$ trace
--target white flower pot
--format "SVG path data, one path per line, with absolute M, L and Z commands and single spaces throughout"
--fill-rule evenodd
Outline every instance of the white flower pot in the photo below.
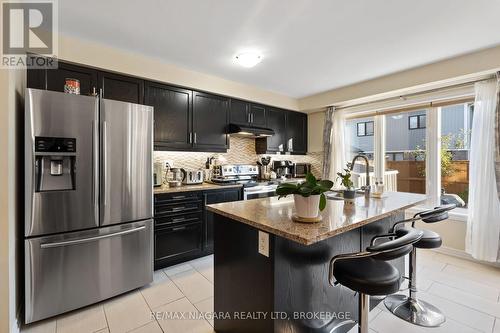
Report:
M 308 197 L 304 197 L 298 194 L 294 194 L 294 200 L 296 211 L 297 216 L 303 218 L 315 218 L 319 216 L 319 207 L 320 195 L 312 195 Z

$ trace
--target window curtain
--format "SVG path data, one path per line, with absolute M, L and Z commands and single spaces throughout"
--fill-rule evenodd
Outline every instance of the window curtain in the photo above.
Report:
M 497 192 L 500 201 L 500 72 L 497 72 L 497 103 L 495 115 L 495 123 L 494 121 L 495 127 L 495 168 L 496 178 Z M 500 256 L 500 249 L 499 251 L 499 258 Z
M 326 110 L 325 119 L 323 141 L 323 170 L 322 175 L 323 179 L 328 179 L 335 181 L 337 172 L 341 172 L 346 166 L 345 155 L 345 115 L 344 111 L 335 109 L 335 107 L 330 107 Z
M 331 157 L 331 152 L 332 144 L 331 146 L 332 134 L 332 130 L 333 114 L 336 107 L 328 107 L 325 113 L 324 127 L 323 134 L 323 162 L 322 175 L 322 179 L 329 179 L 330 175 Z
M 467 225 L 466 250 L 475 259 L 492 262 L 497 262 L 499 258 L 500 232 L 500 200 L 498 188 L 500 179 L 499 168 L 500 157 L 499 138 L 499 85 L 498 80 L 490 80 L 483 82 L 475 83 L 475 96 L 471 143 L 469 175 L 470 182 L 469 191 L 469 211 Z

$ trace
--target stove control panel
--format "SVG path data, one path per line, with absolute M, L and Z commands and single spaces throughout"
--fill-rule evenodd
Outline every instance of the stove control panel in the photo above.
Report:
M 245 176 L 251 176 L 255 175 L 256 177 L 259 173 L 257 165 L 248 165 L 244 164 L 238 165 L 231 165 L 227 164 L 225 165 L 216 166 L 215 170 L 215 174 L 219 177 Z

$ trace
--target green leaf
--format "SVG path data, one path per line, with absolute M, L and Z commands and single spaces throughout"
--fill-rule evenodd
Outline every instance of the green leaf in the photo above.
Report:
M 298 193 L 303 196 L 307 197 L 308 196 L 312 194 L 313 188 L 312 188 L 308 186 L 302 186 L 298 189 Z
M 278 185 L 277 189 L 284 189 L 282 188 L 289 189 L 293 189 L 295 190 L 299 187 L 295 184 L 291 183 L 283 183 Z
M 306 182 L 312 185 L 316 185 L 317 184 L 317 180 L 313 174 L 312 173 L 308 173 L 306 176 Z
M 288 195 L 297 193 L 298 187 L 297 189 L 297 185 L 289 183 L 283 183 L 279 185 L 276 190 L 276 194 L 280 196 L 280 197 L 284 197 Z
M 330 190 L 333 186 L 334 185 L 332 181 L 328 180 L 322 180 L 318 182 L 318 185 L 325 191 L 326 191 Z
M 323 193 L 321 193 L 320 198 L 319 206 L 319 210 L 322 211 L 325 209 L 327 203 L 325 194 Z

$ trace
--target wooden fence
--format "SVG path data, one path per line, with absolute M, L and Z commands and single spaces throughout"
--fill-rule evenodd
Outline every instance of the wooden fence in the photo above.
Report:
M 386 161 L 386 168 L 400 171 L 397 176 L 397 190 L 402 192 L 425 193 L 425 161 Z M 451 175 L 442 178 L 442 187 L 445 189 L 446 193 L 463 194 L 468 191 L 469 183 L 469 161 L 453 161 L 451 165 L 453 172 Z

